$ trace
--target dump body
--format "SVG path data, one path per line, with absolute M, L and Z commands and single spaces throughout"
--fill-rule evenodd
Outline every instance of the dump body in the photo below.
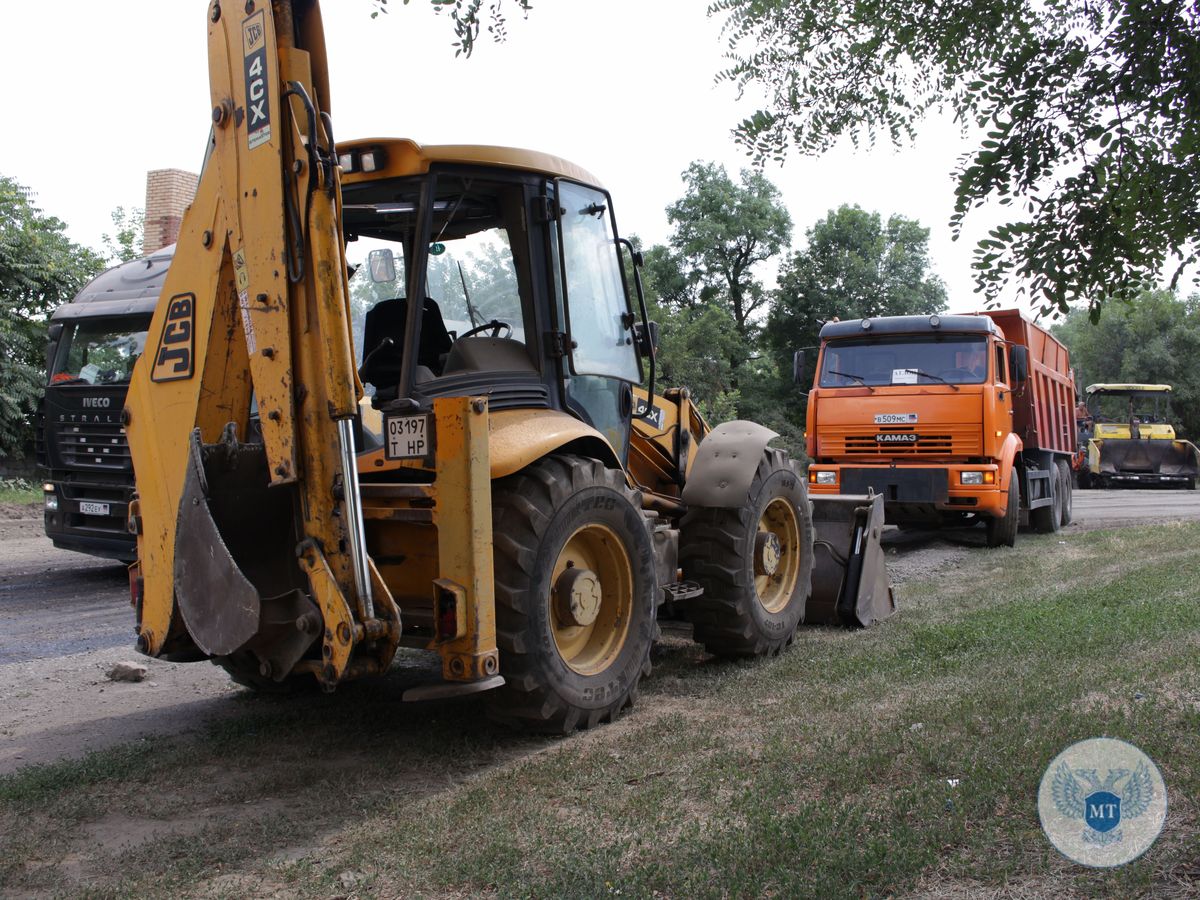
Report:
M 1156 384 L 1093 384 L 1086 388 L 1087 407 L 1082 422 L 1080 439 L 1085 448 L 1085 463 L 1080 478 L 1099 487 L 1132 486 L 1193 488 L 1200 469 L 1200 451 L 1190 442 L 1179 438 L 1168 420 L 1171 386 Z
M 1057 462 L 1069 460 L 1075 446 L 1074 385 L 1067 349 L 1043 328 L 1023 318 L 1016 309 L 962 315 L 892 317 L 831 323 L 824 326 L 815 382 L 808 403 L 809 487 L 813 494 L 875 492 L 883 495 L 888 522 L 933 525 L 1003 518 L 1008 512 L 1011 480 L 1016 474 L 1022 514 L 1053 504 L 1061 476 Z
M 57 547 L 125 561 L 136 558 L 136 541 L 126 527 L 128 503 L 133 493 L 134 475 L 125 431 L 121 417 L 133 367 L 144 348 L 145 338 L 174 249 L 172 245 L 146 258 L 116 265 L 89 282 L 74 299 L 51 315 L 47 353 L 47 383 L 37 419 L 36 448 L 45 488 L 44 530 Z

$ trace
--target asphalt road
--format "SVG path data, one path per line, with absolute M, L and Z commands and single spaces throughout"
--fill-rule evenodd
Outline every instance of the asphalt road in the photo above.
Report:
M 231 711 L 230 696 L 240 693 L 223 672 L 206 663 L 176 664 L 139 657 L 133 649 L 134 637 L 126 570 L 119 564 L 53 548 L 42 532 L 40 517 L 20 520 L 0 519 L 0 698 L 0 773 L 132 739 L 181 732 Z M 1166 521 L 1200 520 L 1200 491 L 1092 490 L 1075 492 L 1073 531 Z M 897 580 L 943 562 L 944 552 L 973 552 L 976 541 L 950 538 L 955 549 L 946 551 L 944 541 L 932 535 L 904 535 L 889 544 L 889 566 Z M 139 684 L 111 683 L 105 675 L 114 662 L 128 659 L 148 665 L 149 679 Z

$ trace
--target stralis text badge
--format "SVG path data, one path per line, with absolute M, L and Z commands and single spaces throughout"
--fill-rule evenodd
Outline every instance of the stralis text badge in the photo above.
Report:
M 426 413 L 420 415 L 387 417 L 385 421 L 386 443 L 385 449 L 386 457 L 393 460 L 425 458 L 431 454 L 431 436 L 429 426 L 429 417 Z
M 874 424 L 914 424 L 918 422 L 918 415 L 915 413 L 882 413 L 874 415 Z

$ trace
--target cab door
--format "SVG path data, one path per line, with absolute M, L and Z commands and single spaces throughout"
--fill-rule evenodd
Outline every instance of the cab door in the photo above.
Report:
M 632 385 L 641 382 L 641 362 L 635 348 L 632 330 L 634 320 L 621 267 L 620 250 L 609 196 L 602 190 L 560 179 L 554 183 L 558 208 L 557 227 L 552 233 L 558 271 L 555 279 L 558 327 L 565 332 L 567 370 L 565 377 L 568 406 L 607 438 L 623 464 L 627 458 L 632 406 Z

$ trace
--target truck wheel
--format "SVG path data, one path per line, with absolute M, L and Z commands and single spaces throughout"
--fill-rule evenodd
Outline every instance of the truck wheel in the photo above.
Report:
M 493 489 L 494 568 L 497 640 L 505 686 L 491 693 L 490 716 L 504 722 L 538 730 L 562 733 L 612 720 L 636 699 L 639 680 L 651 670 L 649 656 L 655 628 L 657 592 L 653 548 L 637 494 L 627 488 L 622 474 L 593 459 L 563 455 L 547 457 L 496 483 Z
M 1061 515 L 1060 522 L 1062 526 L 1071 524 L 1073 516 L 1073 481 L 1070 467 L 1066 461 L 1059 459 L 1056 463 L 1059 475 L 1058 485 L 1061 496 Z
M 748 505 L 738 509 L 692 508 L 681 520 L 680 563 L 686 578 L 699 582 L 705 593 L 685 606 L 685 612 L 694 625 L 694 638 L 715 655 L 733 657 L 775 655 L 793 641 L 810 587 L 813 559 L 812 515 L 805 484 L 783 452 L 767 448 L 751 484 Z
M 1015 546 L 1019 520 L 1020 493 L 1018 479 L 1020 474 L 1014 469 L 1010 476 L 1010 484 L 1008 492 L 1008 502 L 1006 514 L 999 518 L 987 518 L 986 523 L 986 530 L 987 546 L 994 547 L 1005 545 L 1010 547 Z
M 1031 510 L 1030 517 L 1030 523 L 1038 533 L 1054 533 L 1060 530 L 1062 519 L 1062 492 L 1058 483 L 1059 473 L 1057 466 L 1052 464 L 1050 482 L 1052 501 L 1051 505 Z

